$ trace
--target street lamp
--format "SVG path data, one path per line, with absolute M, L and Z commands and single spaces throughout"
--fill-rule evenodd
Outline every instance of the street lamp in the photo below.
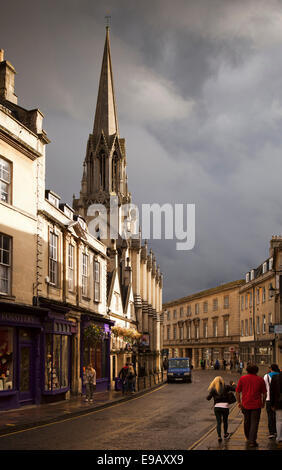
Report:
M 276 293 L 276 296 L 279 292 L 279 289 L 277 289 L 273 288 L 272 284 L 270 284 L 270 286 L 268 290 L 269 292 L 269 296 L 272 298 Z

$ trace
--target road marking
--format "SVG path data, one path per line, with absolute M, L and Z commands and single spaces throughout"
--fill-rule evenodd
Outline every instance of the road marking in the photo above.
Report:
M 57 424 L 60 424 L 68 421 L 77 419 L 104 411 L 114 407 L 117 407 L 125 404 L 126 403 L 140 399 L 160 390 L 168 385 L 166 384 L 163 385 L 153 390 L 138 397 L 130 399 L 120 403 L 114 404 L 110 406 L 102 408 L 102 409 L 90 411 L 90 412 L 82 414 L 78 416 L 72 417 L 66 419 L 60 420 L 50 423 L 48 423 L 32 427 L 26 429 L 13 432 L 1 435 L 0 434 L 0 439 L 4 437 L 10 436 L 42 428 Z
M 200 444 L 214 431 L 215 431 L 217 426 L 216 425 L 214 426 L 202 436 L 201 436 L 199 440 L 193 443 L 187 450 L 194 450 Z M 232 417 L 233 412 L 237 409 L 236 402 L 233 407 L 231 409 L 229 416 L 229 418 Z

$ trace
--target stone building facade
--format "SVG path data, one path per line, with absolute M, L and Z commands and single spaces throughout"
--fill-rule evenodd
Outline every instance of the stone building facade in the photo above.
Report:
M 201 359 L 206 359 L 206 363 L 210 365 L 210 360 L 218 359 L 222 367 L 223 358 L 228 361 L 236 359 L 242 360 L 245 367 L 248 362 L 255 362 L 259 367 L 260 374 L 265 373 L 271 363 L 277 363 L 281 368 L 282 357 L 282 236 L 273 236 L 270 241 L 269 256 L 257 267 L 252 269 L 246 274 L 244 279 L 226 284 L 163 304 L 164 322 L 163 326 L 164 346 L 168 351 L 170 357 L 181 356 L 187 356 L 191 358 L 194 366 L 199 367 Z
M 190 357 L 194 368 L 199 368 L 201 360 L 205 360 L 206 367 L 211 366 L 217 359 L 222 364 L 223 360 L 230 364 L 230 359 L 234 364 L 239 355 L 240 335 L 239 312 L 239 289 L 244 284 L 244 280 L 240 280 L 228 283 L 181 298 L 174 301 L 168 302 L 163 305 L 164 316 L 163 329 L 163 342 L 164 348 L 168 350 L 168 357 Z
M 14 89 L 15 70 L 1 50 L 0 59 L 0 409 L 12 408 L 29 404 L 53 401 L 83 392 L 83 369 L 90 361 L 94 363 L 97 371 L 97 388 L 109 388 L 111 384 L 110 369 L 110 330 L 113 323 L 107 315 L 107 261 L 106 246 L 89 233 L 86 223 L 82 218 L 75 215 L 73 209 L 65 204 L 60 204 L 60 198 L 53 192 L 45 189 L 45 146 L 50 142 L 42 127 L 43 115 L 38 109 L 28 111 L 18 105 Z M 95 350 L 85 342 L 84 331 L 91 324 L 98 326 L 103 333 L 103 337 Z
M 131 196 L 127 188 L 125 142 L 119 135 L 114 94 L 108 28 L 107 30 L 93 133 L 89 137 L 79 200 L 73 200 L 73 207 L 61 202 L 60 196 L 45 187 L 45 147 L 50 142 L 42 126 L 44 117 L 39 109 L 27 110 L 18 105 L 15 93 L 15 70 L 11 63 L 4 59 L 4 52 L 0 50 L 0 409 L 64 399 L 71 395 L 84 393 L 83 372 L 90 361 L 97 369 L 97 390 L 113 388 L 120 369 L 126 361 L 133 362 L 139 375 L 144 376 L 161 371 L 162 276 L 154 255 L 142 241 L 140 231 L 132 236 L 130 208 L 124 212 L 124 205 L 130 203 Z M 106 236 L 103 240 L 100 229 L 87 211 L 93 203 L 103 203 L 106 208 L 106 224 L 110 222 L 111 195 L 117 202 L 118 234 L 116 238 Z M 102 335 L 95 347 L 86 341 L 89 328 L 98 329 Z M 125 226 L 127 234 L 122 237 Z
M 240 289 L 239 293 L 240 297 L 240 355 L 245 364 L 249 361 L 257 363 L 260 368 L 266 368 L 272 363 L 282 364 L 282 321 L 281 298 L 282 243 L 282 238 L 278 236 L 274 236 L 270 241 L 269 254 L 270 256 L 256 268 L 250 270 L 246 275 L 244 284 Z

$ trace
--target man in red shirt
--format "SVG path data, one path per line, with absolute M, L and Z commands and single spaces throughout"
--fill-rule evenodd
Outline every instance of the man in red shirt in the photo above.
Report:
M 249 364 L 246 369 L 248 374 L 240 377 L 236 389 L 236 396 L 239 408 L 241 409 L 244 415 L 244 433 L 250 447 L 257 447 L 258 445 L 256 441 L 261 412 L 261 408 L 265 407 L 265 401 L 267 392 L 264 380 L 262 377 L 257 376 L 258 370 L 257 365 Z

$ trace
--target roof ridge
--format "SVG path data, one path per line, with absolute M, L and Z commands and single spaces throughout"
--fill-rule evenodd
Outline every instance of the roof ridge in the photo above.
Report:
M 239 286 L 245 283 L 245 279 L 239 279 L 241 280 L 231 281 L 227 283 L 221 284 L 217 286 L 194 293 L 187 296 L 181 297 L 177 299 L 173 300 L 163 303 L 163 307 L 170 305 L 182 303 L 193 299 L 194 298 L 201 297 L 205 295 L 211 294 L 214 292 L 219 292 L 219 291 L 229 287 L 229 288 L 234 287 L 238 285 Z

